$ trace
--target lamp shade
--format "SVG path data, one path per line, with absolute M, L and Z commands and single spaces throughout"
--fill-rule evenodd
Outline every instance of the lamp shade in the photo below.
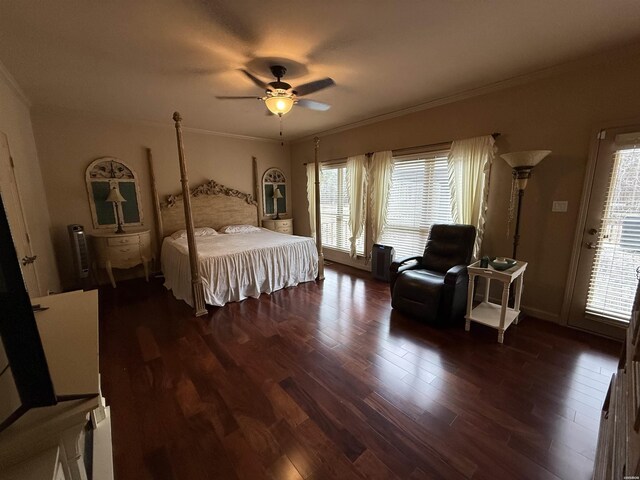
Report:
M 552 152 L 549 150 L 533 150 L 531 151 L 525 151 L 502 154 L 501 156 L 508 164 L 510 166 L 515 169 L 522 168 L 533 168 Z
M 293 106 L 294 102 L 292 98 L 288 96 L 283 96 L 276 95 L 272 96 L 269 96 L 265 99 L 265 103 L 268 110 L 274 114 L 279 115 L 285 114 L 289 112 Z
M 107 202 L 114 202 L 112 203 L 121 202 L 126 202 L 126 200 L 121 194 L 118 188 L 116 187 L 115 187 L 110 189 L 109 193 L 106 199 Z
M 278 199 L 284 198 L 278 187 L 274 190 L 273 197 L 273 198 Z

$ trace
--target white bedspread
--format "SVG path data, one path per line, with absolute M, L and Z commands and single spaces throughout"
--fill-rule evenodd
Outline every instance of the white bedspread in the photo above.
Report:
M 258 298 L 261 293 L 271 293 L 277 290 L 315 279 L 318 271 L 318 257 L 315 242 L 311 238 L 282 234 L 262 229 L 260 232 L 241 234 L 222 234 L 204 237 L 196 237 L 200 272 L 203 281 L 205 302 L 210 305 L 221 306 L 228 302 L 242 300 L 248 297 Z M 174 296 L 193 306 L 187 238 L 175 240 L 165 237 L 161 253 L 162 268 L 165 278 L 165 287 L 173 291 Z

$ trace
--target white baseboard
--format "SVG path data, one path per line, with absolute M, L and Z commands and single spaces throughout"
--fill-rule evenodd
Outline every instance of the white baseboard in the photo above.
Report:
M 521 310 L 524 314 L 528 316 L 558 324 L 562 324 L 560 314 L 550 312 L 535 308 L 522 305 Z

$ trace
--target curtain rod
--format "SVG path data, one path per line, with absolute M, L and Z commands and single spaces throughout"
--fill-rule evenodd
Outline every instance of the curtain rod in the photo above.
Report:
M 391 150 L 393 154 L 396 155 L 406 154 L 410 152 L 420 153 L 415 150 L 424 149 L 436 149 L 439 147 L 445 148 L 445 147 L 450 145 L 453 141 L 434 143 L 435 144 L 420 145 L 398 149 Z M 349 158 L 347 157 L 338 157 L 338 158 L 323 160 L 319 161 L 319 163 L 331 163 L 346 160 Z M 502 134 L 498 132 L 495 132 L 490 135 L 495 139 L 497 138 Z M 369 156 L 373 155 L 374 152 L 368 152 L 364 155 Z M 306 162 L 302 164 L 304 165 L 311 164 L 315 162 Z

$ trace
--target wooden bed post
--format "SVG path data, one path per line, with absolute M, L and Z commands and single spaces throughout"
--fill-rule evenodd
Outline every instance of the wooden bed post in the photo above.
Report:
M 319 164 L 318 157 L 319 143 L 320 139 L 318 137 L 314 137 L 315 149 L 315 202 L 316 224 L 316 243 L 318 254 L 318 280 L 324 280 L 324 259 L 322 246 L 321 229 L 320 198 L 320 185 Z
M 185 222 L 187 235 L 191 273 L 192 293 L 195 312 L 195 316 L 201 316 L 207 314 L 204 299 L 204 292 L 201 278 L 199 272 L 197 249 L 194 234 L 194 227 L 191 206 L 189 185 L 186 166 L 184 156 L 181 125 L 182 116 L 177 112 L 174 112 L 173 119 L 175 121 L 181 178 L 185 217 Z
M 261 226 L 260 218 L 261 216 L 261 200 L 259 196 L 258 177 L 258 173 L 257 158 L 254 156 L 252 156 L 253 180 L 254 200 L 258 203 L 257 214 L 257 222 L 258 220 L 257 226 Z
M 162 216 L 160 210 L 160 203 L 157 188 L 151 148 L 146 148 L 148 162 L 150 175 L 152 191 L 154 202 L 154 208 L 156 227 L 156 261 L 159 261 L 162 242 L 163 240 L 163 233 Z

